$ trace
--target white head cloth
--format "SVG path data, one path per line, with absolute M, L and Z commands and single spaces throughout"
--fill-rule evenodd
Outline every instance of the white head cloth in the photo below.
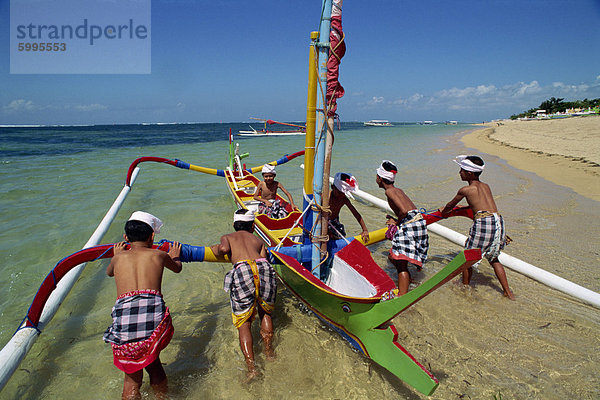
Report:
M 262 169 L 262 173 L 269 173 L 276 174 L 275 168 L 273 165 L 269 164 L 264 164 Z
M 397 171 L 388 171 L 383 168 L 383 164 L 386 162 L 392 163 L 390 161 L 386 160 L 384 160 L 381 165 L 376 171 L 377 171 L 377 175 L 392 182 L 394 182 Z
M 153 229 L 154 233 L 158 234 L 160 233 L 160 229 L 163 225 L 163 222 L 158 218 L 146 212 L 140 211 L 133 212 L 128 221 L 133 221 L 131 220 L 139 221 L 143 222 L 147 224 Z
M 346 173 L 350 177 L 347 179 L 342 181 L 342 173 L 337 173 L 334 178 L 333 185 L 343 193 L 345 194 L 349 192 L 356 192 L 358 189 L 358 184 L 356 178 L 350 174 Z
M 470 172 L 482 172 L 484 169 L 485 165 L 480 166 L 475 164 L 471 161 L 467 159 L 468 155 L 458 155 L 453 161 L 455 162 L 463 169 Z
M 245 222 L 253 222 L 255 218 L 254 215 L 253 211 L 249 210 L 245 210 L 247 211 L 243 214 L 234 213 L 234 222 L 240 221 Z

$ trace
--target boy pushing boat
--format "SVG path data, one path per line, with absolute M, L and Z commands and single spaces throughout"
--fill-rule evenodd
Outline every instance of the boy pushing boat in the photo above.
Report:
M 125 225 L 124 239 L 130 243 L 130 249 L 126 250 L 126 241 L 114 244 L 114 255 L 107 269 L 107 276 L 114 276 L 118 296 L 112 311 L 113 324 L 109 326 L 104 335 L 104 341 L 112 345 L 115 366 L 125 372 L 122 399 L 141 399 L 140 388 L 142 383 L 144 367 L 149 374 L 151 387 L 158 398 L 167 398 L 167 378 L 159 357 L 160 352 L 169 344 L 174 331 L 169 310 L 166 306 L 161 293 L 161 285 L 164 266 L 178 274 L 183 268 L 179 259 L 181 244 L 174 242 L 168 253 L 152 248 L 154 235 L 160 232 L 162 221 L 147 212 L 135 211 Z
M 247 366 L 247 382 L 261 375 L 255 365 L 251 327 L 252 322 L 257 312 L 261 321 L 260 334 L 263 340 L 266 359 L 271 360 L 275 358 L 275 354 L 272 348 L 273 326 L 271 316 L 276 298 L 277 284 L 276 273 L 266 258 L 266 249 L 264 243 L 256 236 L 252 234 L 254 230 L 254 214 L 251 210 L 239 209 L 234 215 L 234 232 L 222 236 L 219 244 L 211 246 L 213 253 L 218 256 L 228 255 L 234 267 L 225 275 L 224 290 L 230 293 L 233 323 L 238 330 L 240 346 Z
M 366 225 L 361 215 L 351 203 L 346 194 L 358 190 L 358 184 L 355 177 L 348 173 L 336 173 L 330 194 L 329 201 L 330 216 L 329 223 L 335 231 L 329 236 L 333 239 L 340 239 L 345 237 L 346 233 L 344 225 L 339 221 L 339 214 L 342 207 L 346 205 L 362 228 L 361 237 L 365 244 L 369 239 L 369 233 Z
M 516 299 L 509 287 L 503 265 L 499 262 L 498 257 L 506 242 L 506 237 L 503 217 L 499 214 L 489 186 L 478 179 L 485 167 L 484 161 L 478 156 L 459 155 L 454 161 L 460 166 L 459 176 L 469 184 L 459 189 L 456 195 L 441 211 L 443 216 L 448 214 L 464 197 L 474 214 L 474 222 L 470 230 L 469 236 L 465 244 L 465 249 L 480 248 L 484 257 L 490 262 L 501 285 L 505 296 L 512 300 Z M 463 272 L 463 284 L 469 285 L 473 272 L 471 267 Z
M 388 257 L 398 272 L 398 295 L 407 294 L 410 281 L 410 273 L 407 268 L 409 262 L 420 268 L 426 260 L 429 245 L 426 222 L 410 198 L 400 189 L 394 186 L 395 177 L 397 173 L 397 167 L 385 159 L 377 170 L 376 182 L 380 188 L 384 189 L 389 205 L 396 215 L 398 219 L 388 216 L 387 224 L 392 225 L 395 231 L 392 238 L 392 246 Z

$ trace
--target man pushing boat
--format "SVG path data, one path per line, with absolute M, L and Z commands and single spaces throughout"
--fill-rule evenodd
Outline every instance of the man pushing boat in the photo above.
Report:
M 173 242 L 168 253 L 152 248 L 154 235 L 159 233 L 163 222 L 147 212 L 135 211 L 125 225 L 124 237 L 130 244 L 130 250 L 126 249 L 126 241 L 114 244 L 114 255 L 107 269 L 107 276 L 114 276 L 117 290 L 117 300 L 112 310 L 113 324 L 109 326 L 104 335 L 104 341 L 112 345 L 115 366 L 125 373 L 122 397 L 126 399 L 141 399 L 140 390 L 144 367 L 149 374 L 152 388 L 158 398 L 167 398 L 167 378 L 159 357 L 160 352 L 169 344 L 174 331 L 169 310 L 166 306 L 161 293 L 161 285 L 164 266 L 177 274 L 183 269 L 180 259 L 181 243 Z
M 407 294 L 410 281 L 410 273 L 407 268 L 409 262 L 420 268 L 427 258 L 428 246 L 429 248 L 426 222 L 410 198 L 400 189 L 394 186 L 395 177 L 397 173 L 397 167 L 385 159 L 377 170 L 376 181 L 379 187 L 384 189 L 389 205 L 396 215 L 398 219 L 388 216 L 387 224 L 392 226 L 393 235 L 389 258 L 398 271 L 398 295 Z
M 503 265 L 499 262 L 498 257 L 506 242 L 504 220 L 498 212 L 490 187 L 478 179 L 485 167 L 484 161 L 478 156 L 471 156 L 461 155 L 456 157 L 454 161 L 461 167 L 459 174 L 462 180 L 468 182 L 467 186 L 461 187 L 455 197 L 441 210 L 442 216 L 446 215 L 465 197 L 474 215 L 474 222 L 470 230 L 469 236 L 465 244 L 465 249 L 480 248 L 484 257 L 490 262 L 501 285 L 505 296 L 512 300 L 516 299 L 509 287 Z M 472 267 L 468 267 L 463 273 L 463 284 L 469 285 L 472 275 Z
M 272 348 L 273 326 L 271 315 L 274 308 L 277 288 L 277 282 L 276 273 L 266 258 L 266 249 L 264 244 L 259 238 L 252 234 L 254 230 L 254 214 L 251 210 L 239 209 L 234 215 L 234 232 L 222 236 L 219 244 L 210 247 L 216 256 L 228 255 L 233 267 L 226 275 L 224 281 L 224 290 L 229 292 L 233 322 L 239 333 L 239 342 L 247 367 L 247 382 L 260 375 L 255 365 L 251 327 L 252 322 L 257 312 L 260 316 L 261 324 L 260 332 L 264 345 L 264 350 L 267 360 L 271 360 L 276 357 Z
M 369 239 L 369 233 L 366 225 L 361 215 L 352 204 L 346 195 L 348 192 L 354 192 L 358 190 L 358 184 L 355 177 L 348 173 L 336 173 L 330 194 L 329 201 L 330 216 L 329 223 L 334 230 L 333 234 L 329 234 L 331 239 L 340 239 L 345 237 L 346 233 L 344 225 L 339 221 L 339 214 L 342 207 L 346 205 L 362 228 L 361 237 L 365 244 Z

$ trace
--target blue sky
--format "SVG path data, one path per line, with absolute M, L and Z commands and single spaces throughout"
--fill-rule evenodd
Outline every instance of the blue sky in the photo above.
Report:
M 341 64 L 340 79 L 347 93 L 337 104 L 342 121 L 385 119 L 393 121 L 454 120 L 473 122 L 506 117 L 536 106 L 552 96 L 571 100 L 600 97 L 600 0 L 457 0 L 453 1 L 347 0 L 344 4 L 343 24 L 346 35 L 347 53 Z M 232 1 L 153 0 L 151 27 L 151 74 L 140 75 L 48 74 L 26 75 L 10 74 L 10 0 L 0 0 L 0 51 L 3 55 L 0 65 L 0 124 L 99 124 L 157 122 L 221 122 L 248 121 L 250 116 L 302 122 L 305 118 L 309 33 L 317 29 L 321 5 L 319 0 L 285 1 L 266 0 Z

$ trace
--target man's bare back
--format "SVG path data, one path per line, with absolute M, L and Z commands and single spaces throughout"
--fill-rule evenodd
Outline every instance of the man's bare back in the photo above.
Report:
M 417 208 L 412 201 L 402 190 L 394 186 L 390 186 L 385 189 L 385 194 L 388 200 L 388 203 L 400 221 L 405 218 L 408 212 Z
M 161 291 L 161 285 L 164 266 L 165 267 L 177 273 L 181 271 L 182 267 L 179 258 L 181 246 L 177 241 L 170 248 L 169 253 L 149 247 L 146 242 L 133 242 L 130 249 L 126 250 L 127 242 L 121 242 L 114 245 L 114 255 L 107 269 L 107 276 L 115 276 L 115 280 L 118 296 L 135 290 L 143 290 L 147 289 Z
M 230 254 L 230 259 L 233 265 L 242 260 L 254 260 L 266 257 L 266 250 L 262 241 L 258 237 L 247 231 L 242 230 L 221 236 L 221 243 L 212 247 L 215 254 Z

